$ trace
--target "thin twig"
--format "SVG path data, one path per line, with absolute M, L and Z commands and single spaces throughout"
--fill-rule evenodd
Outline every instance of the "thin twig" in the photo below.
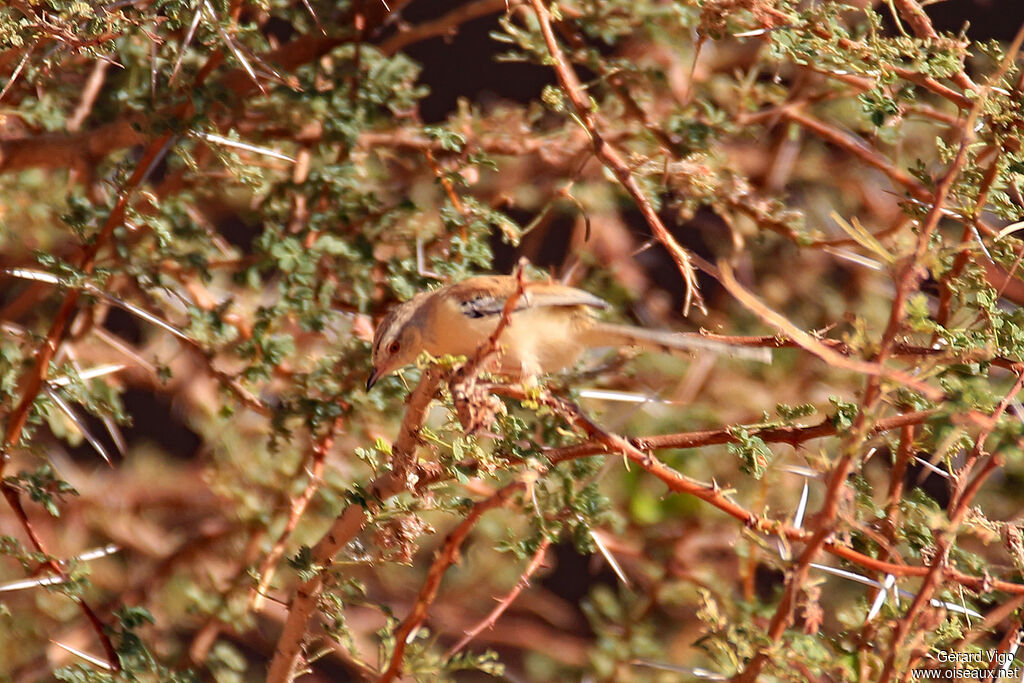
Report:
M 260 565 L 258 572 L 259 580 L 250 597 L 250 607 L 257 612 L 261 610 L 267 591 L 273 579 L 276 565 L 283 555 L 286 544 L 313 497 L 321 485 L 326 455 L 332 446 L 338 425 L 337 420 L 329 431 L 314 444 L 308 469 L 308 482 L 302 494 L 291 501 L 288 519 L 284 528 Z
M 391 656 L 389 665 L 379 679 L 379 683 L 390 683 L 400 674 L 405 648 L 414 630 L 419 628 L 436 596 L 442 579 L 447 569 L 458 561 L 458 554 L 462 543 L 486 511 L 503 506 L 512 495 L 521 491 L 526 487 L 524 481 L 516 481 L 503 487 L 491 496 L 475 504 L 463 520 L 448 536 L 428 572 L 427 577 L 409 614 L 401 623 L 394 633 L 395 648 Z
M 0 103 L 13 86 L 27 63 L 37 43 L 33 43 L 26 51 L 24 55 L 13 72 L 8 82 L 0 92 Z
M 200 2 L 195 11 L 192 20 L 180 47 L 178 53 L 177 57 L 169 78 L 168 85 L 173 85 L 176 78 L 185 55 L 197 29 L 200 22 L 205 4 L 204 2 Z
M 476 625 L 467 631 L 462 638 L 448 650 L 444 656 L 445 659 L 450 659 L 465 647 L 483 631 L 493 627 L 502 614 L 509 608 L 519 595 L 529 584 L 531 576 L 542 566 L 547 551 L 551 542 L 549 538 L 544 537 L 541 541 L 531 560 L 521 575 L 514 588 L 503 598 L 498 603 L 487 616 Z

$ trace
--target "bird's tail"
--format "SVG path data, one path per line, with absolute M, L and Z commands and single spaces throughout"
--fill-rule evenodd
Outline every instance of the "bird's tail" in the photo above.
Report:
M 591 347 L 606 347 L 635 346 L 670 353 L 677 353 L 681 351 L 707 351 L 739 359 L 770 363 L 772 359 L 771 348 L 744 346 L 712 339 L 700 334 L 671 332 L 603 322 L 596 322 L 584 332 L 584 342 Z

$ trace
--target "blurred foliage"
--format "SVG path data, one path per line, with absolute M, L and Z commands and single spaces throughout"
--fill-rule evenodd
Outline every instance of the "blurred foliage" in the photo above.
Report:
M 422 626 L 407 639 L 402 671 L 417 680 L 660 681 L 743 672 L 761 655 L 763 680 L 877 680 L 891 651 L 898 672 L 933 651 L 988 651 L 1022 622 L 1008 592 L 971 590 L 944 576 L 908 639 L 895 639 L 912 597 L 872 605 L 886 574 L 822 553 L 813 561 L 855 573 L 862 582 L 812 567 L 796 592 L 794 624 L 775 641 L 768 633 L 803 547 L 760 534 L 611 453 L 552 463 L 551 453 L 586 437 L 541 400 L 501 398 L 488 434 L 466 435 L 447 389 L 420 434 L 420 458 L 439 467 L 431 484 L 378 501 L 368 485 L 392 469 L 392 444 L 419 367 L 365 389 L 373 324 L 391 305 L 425 289 L 483 272 L 508 272 L 522 254 L 535 277 L 562 276 L 614 303 L 618 319 L 648 326 L 770 336 L 780 331 L 702 275 L 709 311 L 682 318 L 683 280 L 628 196 L 593 154 L 594 139 L 552 73 L 552 60 L 531 5 L 471 0 L 432 21 L 403 19 L 414 3 L 200 0 L 19 0 L 0 7 L 0 411 L 6 432 L 0 558 L 0 681 L 262 681 L 298 582 L 324 574 L 330 578 L 304 642 L 309 681 L 376 680 L 396 650 L 396 629 L 409 612 L 446 533 L 494 490 L 519 482 L 523 491 L 478 520 Z M 1012 388 L 1024 360 L 1020 228 L 1024 166 L 1021 73 L 1006 45 L 949 34 L 923 35 L 913 0 L 885 3 L 772 0 L 577 0 L 551 5 L 558 40 L 582 80 L 604 142 L 619 150 L 647 198 L 682 245 L 710 260 L 724 259 L 764 305 L 853 358 L 886 362 L 942 391 L 937 400 L 887 377 L 872 401 L 869 377 L 798 348 L 779 348 L 771 365 L 706 355 L 682 359 L 613 350 L 546 382 L 610 430 L 628 437 L 724 429 L 728 443 L 657 452 L 659 459 L 764 519 L 813 524 L 835 463 L 851 459 L 830 538 L 870 558 L 925 567 L 939 561 L 972 576 L 1021 582 L 1024 411 Z M 491 64 L 529 65 L 531 97 L 506 97 L 500 79 L 432 122 L 421 111 L 432 89 L 458 86 L 461 66 L 446 41 L 458 30 L 489 34 Z M 369 521 L 329 566 L 318 565 L 310 550 L 342 509 L 363 506 Z M 448 650 L 511 590 L 546 540 L 545 564 L 503 616 L 458 653 Z M 902 293 L 901 284 L 947 171 L 955 167 L 940 222 L 920 252 L 921 286 Z M 957 523 L 951 503 L 988 461 L 1000 463 Z M 420 44 L 449 70 L 446 83 L 423 81 Z M 874 429 L 885 417 L 930 410 L 903 431 Z M 38 392 L 30 389 L 40 348 L 56 348 Z M 767 431 L 822 427 L 815 440 L 769 439 Z M 896 576 L 892 592 L 922 590 L 921 576 Z M 583 388 L 625 393 L 628 403 L 587 396 Z M 70 653 L 63 645 L 103 661 L 114 655 L 119 673 Z M 62 581 L 32 583 L 59 570 Z

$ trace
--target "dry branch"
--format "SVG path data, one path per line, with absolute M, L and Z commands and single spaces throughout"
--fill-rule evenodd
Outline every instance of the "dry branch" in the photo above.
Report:
M 686 283 L 686 300 L 683 313 L 688 313 L 691 304 L 695 304 L 699 309 L 704 310 L 703 300 L 699 291 L 692 255 L 680 245 L 666 227 L 639 185 L 631 170 L 618 151 L 601 132 L 589 97 L 585 93 L 573 67 L 563 53 L 552 28 L 552 18 L 543 0 L 530 0 L 539 23 L 560 84 L 591 139 L 595 154 L 614 175 L 631 196 L 657 240 L 663 244 L 675 262 Z

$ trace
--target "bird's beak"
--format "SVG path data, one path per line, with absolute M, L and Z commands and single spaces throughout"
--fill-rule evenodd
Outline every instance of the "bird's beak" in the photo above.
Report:
M 366 390 L 368 391 L 372 389 L 372 388 L 380 378 L 382 374 L 381 370 L 375 366 L 374 366 L 371 371 L 366 383 Z

